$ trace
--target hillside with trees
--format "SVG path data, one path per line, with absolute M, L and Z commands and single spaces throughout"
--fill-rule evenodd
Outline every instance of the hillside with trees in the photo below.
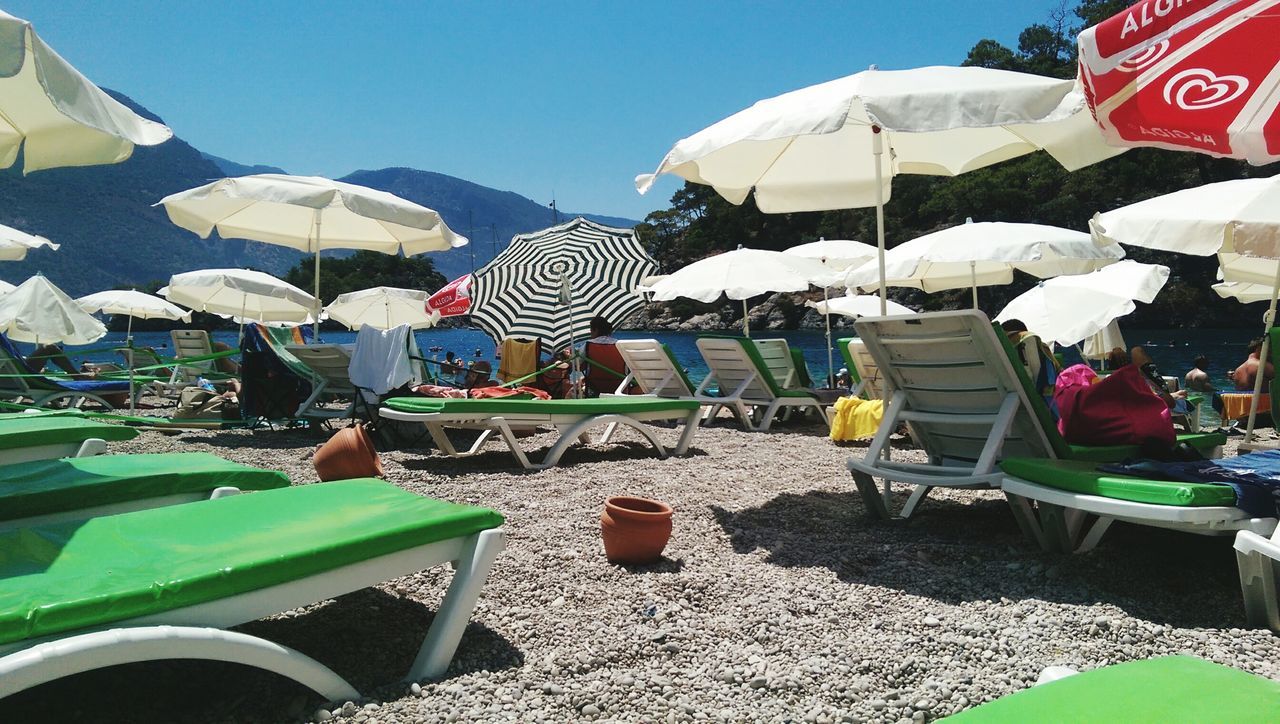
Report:
M 1196 154 L 1139 148 L 1070 174 L 1045 153 L 1037 153 L 953 178 L 907 175 L 896 176 L 885 214 L 888 247 L 967 220 L 1043 223 L 1088 232 L 1088 219 L 1100 212 L 1177 190 L 1213 182 L 1280 174 L 1280 164 L 1263 167 Z M 750 198 L 741 206 L 730 205 L 707 186 L 687 184 L 673 195 L 670 208 L 650 214 L 637 230 L 664 272 L 717 252 L 744 247 L 777 250 L 822 237 L 875 241 L 874 208 L 787 214 L 762 214 Z M 1241 313 L 1244 308 L 1233 300 L 1220 300 L 1211 289 L 1217 270 L 1216 257 L 1201 258 L 1128 248 L 1130 258 L 1171 267 L 1171 279 L 1154 304 L 1141 306 L 1128 320 L 1133 326 L 1146 328 L 1255 326 L 1260 313 Z M 1025 28 L 1015 50 L 988 38 L 977 41 L 962 64 L 1070 78 L 1076 76 L 1076 34 L 1082 29 L 1128 7 L 1126 0 L 1085 0 L 1070 10 L 1066 4 L 1044 22 Z M 931 310 L 969 306 L 969 291 L 963 290 L 927 295 L 915 290 L 890 289 L 890 297 L 916 308 Z M 992 316 L 1035 281 L 1020 273 L 1013 285 L 980 289 L 980 305 Z M 687 316 L 716 309 L 732 319 L 741 317 L 740 305 L 707 305 L 680 300 L 670 307 L 675 316 Z

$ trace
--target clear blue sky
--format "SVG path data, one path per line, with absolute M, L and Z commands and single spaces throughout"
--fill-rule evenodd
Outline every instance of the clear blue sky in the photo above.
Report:
M 293 173 L 338 177 L 357 169 L 405 166 L 437 171 L 548 202 L 554 193 L 560 209 L 639 217 L 665 206 L 679 182 L 669 178 L 642 197 L 631 186 L 635 174 L 652 171 L 674 142 L 764 97 L 856 72 L 874 63 L 886 69 L 961 62 L 973 43 L 988 36 L 1013 47 L 1022 28 L 1045 20 L 1060 0 L 920 0 L 821 2 L 687 2 L 600 0 L 596 2 L 388 2 L 129 0 L 0 0 L 0 9 L 32 22 L 49 44 L 96 83 L 124 92 L 165 119 L 178 135 L 204 151 L 244 163 L 277 165 Z

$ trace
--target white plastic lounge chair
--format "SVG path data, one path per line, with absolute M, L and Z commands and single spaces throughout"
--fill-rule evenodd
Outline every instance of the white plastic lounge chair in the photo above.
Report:
M 1242 530 L 1237 533 L 1234 544 L 1247 620 L 1251 626 L 1266 627 L 1280 634 L 1280 596 L 1277 592 L 1277 575 L 1280 570 L 1280 530 L 1275 531 L 1269 538 L 1252 531 Z
M 849 457 L 848 465 L 869 513 L 888 518 L 892 483 L 907 483 L 916 487 L 898 516 L 908 518 L 933 487 L 999 487 L 1001 474 L 995 465 L 1005 453 L 1044 458 L 1054 455 L 1050 444 L 1032 412 L 1023 386 L 988 319 L 978 311 L 963 311 L 862 319 L 855 323 L 860 338 L 893 392 L 882 423 L 864 458 Z M 902 422 L 908 426 L 913 441 L 930 456 L 927 464 L 891 461 L 888 457 L 890 435 Z M 884 480 L 883 495 L 877 490 L 873 478 Z
M 33 371 L 25 362 L 17 349 L 7 337 L 0 332 L 0 399 L 16 402 L 28 401 L 31 405 L 39 407 L 66 407 L 77 408 L 89 401 L 105 410 L 114 407 L 99 395 L 117 393 L 128 394 L 129 388 L 128 380 L 86 380 L 44 376 Z
M 791 389 L 800 387 L 800 377 L 796 367 L 790 346 L 785 339 L 752 339 L 762 359 L 777 383 L 784 389 Z
M 299 407 L 294 416 L 300 418 L 324 419 L 347 418 L 352 416 L 358 391 L 351 381 L 349 371 L 351 355 L 345 346 L 335 344 L 290 345 L 284 348 L 310 371 L 313 383 L 312 393 Z M 327 397 L 346 397 L 345 407 L 321 407 L 321 402 Z
M 138 437 L 138 431 L 129 427 L 92 421 L 72 412 L 68 414 L 60 411 L 0 415 L 0 466 L 29 461 L 73 457 L 84 457 L 106 453 L 107 441 L 121 441 Z
M 702 392 L 700 387 L 693 384 L 666 344 L 654 339 L 618 340 L 616 347 L 626 364 L 628 375 L 619 385 L 614 394 L 623 395 L 634 384 L 639 388 L 642 394 L 666 398 L 696 400 L 707 409 L 703 419 L 710 421 L 721 407 L 728 407 L 745 427 L 749 427 L 749 409 L 731 395 L 712 395 Z
M 420 497 L 379 480 L 359 479 L 286 488 L 152 509 L 0 532 L 0 548 L 7 552 L 0 564 L 0 697 L 76 673 L 124 663 L 175 658 L 231 661 L 271 671 L 307 686 L 329 700 L 358 699 L 358 692 L 329 668 L 293 649 L 226 628 L 314 603 L 446 563 L 453 563 L 456 573 L 405 680 L 434 679 L 445 674 L 495 557 L 505 547 L 501 516 L 495 511 Z
M 171 336 L 176 360 L 193 357 L 203 357 L 215 354 L 207 330 L 187 330 L 171 330 Z M 228 375 L 217 370 L 216 360 L 205 360 L 186 364 L 176 364 L 170 381 L 171 385 L 191 386 L 196 385 L 199 378 L 203 377 L 215 385 L 227 379 Z
M 837 341 L 852 377 L 855 381 L 855 385 L 851 392 L 851 396 L 872 400 L 883 399 L 883 393 L 880 370 L 874 359 L 867 351 L 864 343 L 859 338 L 846 338 Z
M 747 429 L 764 432 L 769 430 L 776 413 L 787 408 L 814 409 L 825 423 L 830 421 L 825 405 L 809 391 L 785 389 L 777 383 L 752 341 L 743 337 L 699 337 L 696 343 L 709 369 L 709 373 L 695 393 L 703 396 L 712 383 L 716 383 L 726 400 L 723 404 L 734 406 L 740 420 Z M 748 413 L 741 411 L 748 406 L 755 408 Z
M 67 520 L 88 518 L 236 494 L 244 490 L 260 490 L 287 487 L 290 479 L 281 472 L 244 466 L 207 453 L 171 453 L 167 454 L 121 454 L 34 461 L 0 466 L 0 530 Z
M 393 420 L 424 423 L 433 440 L 441 451 L 453 457 L 465 457 L 477 454 L 494 433 L 499 434 L 523 468 L 538 470 L 555 466 L 565 451 L 580 440 L 590 429 L 604 425 L 607 429 L 599 441 L 606 444 L 619 424 L 638 430 L 663 459 L 669 454 L 646 423 L 654 421 L 683 421 L 684 429 L 675 447 L 669 452 L 677 456 L 685 454 L 697 428 L 700 406 L 695 400 L 667 399 L 630 395 L 577 400 L 481 399 L 460 399 L 413 397 L 397 397 L 386 400 L 379 411 L 379 417 Z M 560 432 L 560 437 L 539 463 L 533 463 L 519 445 L 513 428 L 528 428 L 541 425 L 555 426 Z M 482 434 L 468 451 L 457 451 L 444 433 L 447 428 L 479 430 Z

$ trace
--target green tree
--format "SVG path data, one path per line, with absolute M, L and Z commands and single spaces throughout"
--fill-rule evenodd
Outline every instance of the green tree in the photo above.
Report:
M 343 258 L 323 257 L 321 261 L 320 287 L 323 302 L 327 304 L 343 293 L 379 286 L 435 291 L 448 282 L 435 268 L 431 259 L 422 256 L 406 257 L 362 250 Z M 304 258 L 284 276 L 284 280 L 311 293 L 314 287 L 314 254 Z

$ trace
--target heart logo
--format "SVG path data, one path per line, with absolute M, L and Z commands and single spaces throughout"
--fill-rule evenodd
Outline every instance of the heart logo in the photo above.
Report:
M 1158 61 L 1166 52 L 1171 47 L 1167 38 L 1152 46 L 1146 48 L 1125 59 L 1116 69 L 1124 72 L 1138 72 Z
M 1249 81 L 1244 76 L 1230 75 L 1217 76 L 1212 71 L 1202 68 L 1194 68 L 1180 72 L 1169 79 L 1164 88 L 1163 96 L 1166 103 L 1174 104 L 1185 110 L 1202 110 L 1222 105 L 1236 99 L 1248 89 Z

